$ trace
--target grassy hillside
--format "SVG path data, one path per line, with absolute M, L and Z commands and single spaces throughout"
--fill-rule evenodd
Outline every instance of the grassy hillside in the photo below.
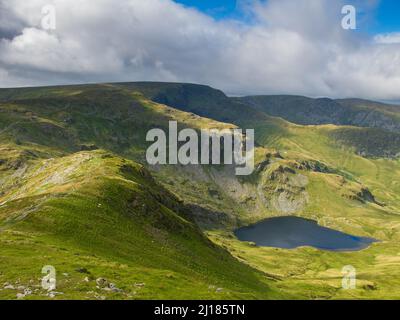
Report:
M 400 221 L 400 163 L 396 157 L 396 133 L 380 129 L 330 125 L 297 125 L 268 114 L 209 87 L 184 84 L 143 83 L 112 84 L 0 90 L 0 178 L 3 183 L 0 192 L 0 242 L 5 255 L 1 262 L 0 283 L 9 282 L 14 286 L 39 286 L 40 268 L 46 264 L 55 265 L 59 271 L 61 298 L 235 298 L 393 298 L 400 295 L 399 253 Z M 168 120 L 177 120 L 180 128 L 254 128 L 256 133 L 256 170 L 252 176 L 238 178 L 230 166 L 147 166 L 148 171 L 138 164 L 145 165 L 145 135 L 150 128 L 168 128 Z M 381 241 L 366 250 L 348 253 L 325 252 L 309 248 L 286 250 L 256 247 L 252 244 L 239 242 L 232 234 L 235 228 L 269 216 L 294 215 L 314 219 L 322 225 L 359 236 L 373 237 Z M 355 291 L 341 290 L 341 267 L 349 264 L 356 266 L 360 284 Z M 96 288 L 95 280 L 101 276 L 124 291 Z M 2 289 L 0 297 L 14 298 L 18 290 Z M 48 298 L 38 287 L 32 298 Z
M 267 287 L 269 280 L 260 273 L 238 262 L 222 249 L 208 241 L 196 226 L 185 218 L 185 209 L 179 201 L 154 181 L 148 172 L 138 164 L 122 159 L 104 151 L 77 152 L 69 156 L 31 162 L 25 170 L 8 177 L 3 183 L 0 211 L 0 239 L 2 251 L 0 283 L 7 282 L 16 288 L 0 290 L 0 298 L 15 298 L 17 292 L 23 292 L 22 286 L 34 292 L 26 298 L 47 298 L 46 293 L 40 287 L 41 268 L 49 263 L 57 269 L 59 282 L 56 291 L 64 293 L 59 298 L 187 298 L 270 298 L 277 295 Z M 104 278 L 116 285 L 119 290 L 108 290 L 106 286 L 95 287 L 97 278 Z

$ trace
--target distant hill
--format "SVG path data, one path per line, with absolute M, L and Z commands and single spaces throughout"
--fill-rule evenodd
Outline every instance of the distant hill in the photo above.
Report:
M 248 104 L 260 111 L 262 111 L 270 115 L 280 117 L 294 123 L 305 125 L 334 124 L 339 125 L 349 125 L 363 127 L 379 128 L 393 132 L 400 132 L 400 106 L 396 106 L 370 101 L 359 99 L 348 99 L 334 100 L 326 98 L 322 98 L 314 99 L 301 96 L 250 96 L 246 97 L 234 99 Z
M 356 152 L 365 156 L 380 157 L 396 157 L 400 152 L 400 107 L 361 99 L 350 99 L 334 100 L 326 98 L 315 99 L 299 96 L 254 96 L 239 98 L 230 98 L 221 91 L 208 86 L 182 83 L 156 83 L 140 82 L 134 83 L 113 84 L 116 86 L 139 91 L 152 101 L 184 111 L 194 113 L 201 116 L 246 127 L 262 125 L 264 132 L 267 122 L 270 135 L 285 134 L 287 125 L 275 117 L 279 117 L 295 124 L 310 125 L 334 124 L 340 127 L 328 133 L 339 143 L 354 148 Z M 349 126 L 351 127 L 344 129 L 339 126 Z M 359 131 L 355 128 L 366 128 Z
M 245 105 L 239 101 L 235 101 L 229 98 L 221 91 L 205 85 L 190 84 L 182 83 L 157 83 L 139 82 L 137 83 L 131 83 L 115 84 L 113 85 L 140 92 L 149 99 L 155 102 L 169 106 L 183 111 L 195 113 L 200 116 L 215 119 L 222 122 L 236 122 L 249 119 L 255 120 L 260 118 L 265 118 L 264 114 L 255 108 Z

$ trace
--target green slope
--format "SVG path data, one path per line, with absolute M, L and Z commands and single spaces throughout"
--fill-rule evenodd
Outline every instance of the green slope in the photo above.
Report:
M 101 151 L 75 153 L 70 156 L 32 162 L 24 172 L 7 178 L 3 190 L 7 190 L 1 198 L 0 215 L 0 239 L 2 255 L 0 262 L 0 283 L 8 282 L 16 288 L 23 286 L 34 291 L 27 298 L 46 298 L 46 292 L 40 288 L 41 267 L 52 264 L 57 270 L 58 280 L 57 292 L 63 292 L 58 298 L 120 298 L 124 299 L 165 298 L 271 298 L 277 295 L 267 286 L 270 281 L 262 274 L 238 262 L 225 251 L 208 241 L 196 226 L 185 218 L 185 208 L 177 199 L 156 183 L 145 169 L 134 163 Z M 105 278 L 123 291 L 115 292 L 96 287 L 96 278 Z M 13 298 L 22 290 L 5 289 L 0 291 L 0 298 Z

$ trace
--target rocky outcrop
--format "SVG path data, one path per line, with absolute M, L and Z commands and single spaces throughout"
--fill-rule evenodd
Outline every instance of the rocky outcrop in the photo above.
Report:
M 272 210 L 287 214 L 293 214 L 302 210 L 309 201 L 309 197 L 306 188 L 309 179 L 304 175 L 298 173 L 292 168 L 283 164 L 275 164 L 262 175 L 258 188 L 258 192 L 266 207 Z

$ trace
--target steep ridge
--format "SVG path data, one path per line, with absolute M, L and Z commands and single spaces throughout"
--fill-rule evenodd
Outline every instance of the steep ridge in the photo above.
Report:
M 154 83 L 141 82 L 137 83 L 114 84 L 112 85 L 117 86 L 140 92 L 149 99 L 155 102 L 166 105 L 184 111 L 194 113 L 200 116 L 217 120 L 226 123 L 237 122 L 241 120 L 255 120 L 267 117 L 263 113 L 241 103 L 230 100 L 222 91 L 203 85 L 179 83 Z

